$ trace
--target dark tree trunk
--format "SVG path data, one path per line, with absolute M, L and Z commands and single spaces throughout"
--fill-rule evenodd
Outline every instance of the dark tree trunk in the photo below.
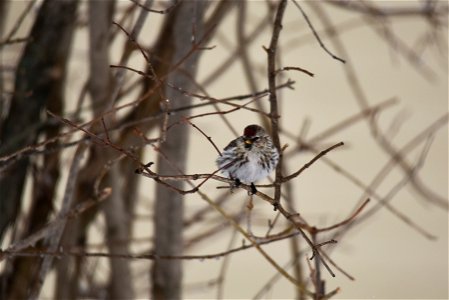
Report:
M 58 1 L 52 0 L 46 0 L 42 4 L 30 34 L 30 40 L 25 48 L 16 72 L 15 89 L 9 112 L 1 127 L 1 141 L 0 156 L 9 154 L 22 148 L 36 143 L 38 135 L 45 134 L 46 138 L 51 138 L 59 133 L 59 125 L 44 124 L 46 120 L 42 113 L 47 109 L 58 114 L 62 113 L 63 107 L 63 95 L 66 70 L 66 65 L 69 55 L 76 14 L 77 0 Z M 21 235 L 29 235 L 45 224 L 52 209 L 53 199 L 55 192 L 56 183 L 59 178 L 59 153 L 52 153 L 44 156 L 43 164 L 35 169 L 36 175 L 33 182 L 33 194 L 30 214 Z M 8 166 L 0 175 L 0 241 L 9 225 L 14 224 L 21 206 L 21 199 L 24 188 L 25 179 L 30 161 L 30 158 L 23 158 Z M 27 294 L 27 287 L 31 286 L 31 282 L 39 265 L 40 259 L 20 258 L 9 262 L 6 271 L 7 276 L 2 277 L 8 283 L 3 286 L 8 290 L 1 293 L 11 299 L 17 299 L 24 298 Z
M 154 250 L 157 255 L 178 255 L 182 254 L 183 214 L 184 208 L 182 195 L 159 184 L 156 191 L 154 241 L 155 246 Z M 206 2 L 202 1 L 187 1 L 179 5 L 176 19 L 173 24 L 173 41 L 174 51 L 171 63 L 173 66 L 192 49 L 192 35 L 195 34 L 196 41 L 201 38 L 203 13 Z M 178 260 L 156 260 L 152 269 L 152 299 L 182 299 L 182 262 Z M 158 172 L 162 174 L 172 174 L 186 171 L 188 147 L 188 127 L 180 125 L 171 129 L 167 135 L 166 141 L 160 145 L 160 150 L 170 161 L 165 160 L 161 154 L 158 159 Z M 193 85 L 191 79 L 179 70 L 175 70 L 167 79 L 170 83 L 185 90 L 193 90 Z M 171 88 L 167 88 L 165 94 L 172 108 L 189 105 L 190 98 Z M 199 55 L 197 50 L 184 64 L 179 66 L 193 78 L 195 77 Z M 177 121 L 176 117 L 172 117 L 170 122 Z M 182 188 L 181 182 L 177 187 Z

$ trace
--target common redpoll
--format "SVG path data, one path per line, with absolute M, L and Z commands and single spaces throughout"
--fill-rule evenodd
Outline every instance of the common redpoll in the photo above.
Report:
M 279 160 L 279 152 L 273 144 L 271 137 L 267 134 L 263 128 L 257 125 L 249 125 L 244 130 L 243 136 L 238 137 L 229 143 L 224 149 L 222 155 L 217 158 L 216 162 L 222 173 L 226 176 L 235 180 L 235 186 L 239 186 L 241 182 L 251 185 L 251 191 L 254 195 L 257 191 L 254 185 L 255 182 L 268 176 L 276 166 Z

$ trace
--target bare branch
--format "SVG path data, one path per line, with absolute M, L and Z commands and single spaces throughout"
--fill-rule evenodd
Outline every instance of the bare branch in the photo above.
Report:
M 300 11 L 302 15 L 306 21 L 309 27 L 313 33 L 316 39 L 320 45 L 322 49 L 332 57 L 332 58 L 337 60 L 343 63 L 345 63 L 347 62 L 343 59 L 333 54 L 324 44 L 316 31 L 309 18 L 305 12 L 296 0 L 292 0 L 294 4 Z

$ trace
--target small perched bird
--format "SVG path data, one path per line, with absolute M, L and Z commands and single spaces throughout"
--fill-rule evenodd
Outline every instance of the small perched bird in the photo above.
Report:
M 271 138 L 261 126 L 255 125 L 249 125 L 244 130 L 243 136 L 238 137 L 229 143 L 224 149 L 222 155 L 217 158 L 216 163 L 224 175 L 235 180 L 235 186 L 238 187 L 241 182 L 251 185 L 251 191 L 254 195 L 257 191 L 254 182 L 255 182 L 268 176 L 276 166 L 279 160 L 279 153 L 273 143 Z

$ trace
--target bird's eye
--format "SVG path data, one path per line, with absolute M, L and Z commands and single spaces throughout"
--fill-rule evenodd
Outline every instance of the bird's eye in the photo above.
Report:
M 254 137 L 253 139 L 252 137 L 252 142 L 254 142 L 258 140 L 260 138 L 258 137 Z

